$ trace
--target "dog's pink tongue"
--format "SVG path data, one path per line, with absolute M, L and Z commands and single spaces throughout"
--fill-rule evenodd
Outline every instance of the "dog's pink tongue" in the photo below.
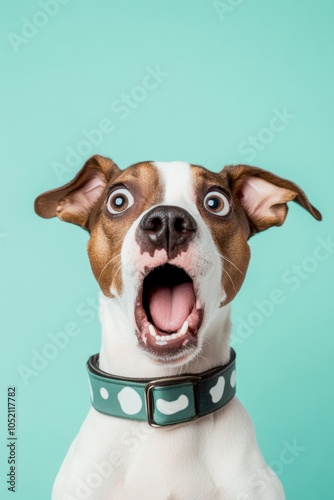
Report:
M 167 332 L 175 332 L 179 330 L 191 312 L 195 303 L 195 295 L 192 283 L 185 283 L 172 287 L 158 287 L 152 290 L 150 298 L 150 311 L 153 322 L 160 330 Z

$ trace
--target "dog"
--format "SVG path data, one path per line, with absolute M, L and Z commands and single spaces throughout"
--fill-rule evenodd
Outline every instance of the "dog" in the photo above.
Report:
M 260 168 L 243 165 L 227 166 L 217 174 L 202 167 L 182 162 L 140 162 L 121 171 L 111 159 L 96 155 L 89 159 L 73 180 L 64 186 L 40 195 L 35 202 L 35 213 L 45 218 L 58 216 L 61 220 L 79 225 L 89 232 L 88 253 L 93 273 L 101 289 L 100 314 L 102 329 L 102 345 L 99 355 L 92 356 L 87 363 L 90 385 L 92 407 L 64 460 L 53 487 L 52 500 L 221 500 L 281 500 L 285 498 L 281 482 L 265 463 L 258 446 L 250 418 L 236 397 L 235 354 L 230 347 L 230 319 L 229 306 L 244 281 L 250 258 L 248 239 L 258 232 L 283 224 L 288 211 L 287 202 L 294 200 L 319 221 L 322 216 L 297 185 Z

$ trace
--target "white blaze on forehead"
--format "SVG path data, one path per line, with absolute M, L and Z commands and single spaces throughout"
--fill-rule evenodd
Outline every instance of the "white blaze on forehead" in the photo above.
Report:
M 186 205 L 195 201 L 195 197 L 193 189 L 193 181 L 190 164 L 185 162 L 177 161 L 171 162 L 154 162 L 155 167 L 158 169 L 164 188 L 165 193 L 163 203 L 167 205 L 178 205 L 178 206 Z

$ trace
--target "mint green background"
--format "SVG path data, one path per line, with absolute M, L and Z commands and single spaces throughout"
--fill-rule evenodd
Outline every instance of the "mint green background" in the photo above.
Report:
M 49 498 L 53 480 L 60 464 L 90 405 L 85 369 L 86 358 L 100 348 L 100 330 L 94 306 L 98 292 L 85 252 L 87 234 L 71 225 L 39 219 L 33 212 L 33 200 L 39 193 L 62 184 L 54 170 L 54 162 L 64 162 L 66 147 L 74 147 L 83 139 L 82 130 L 93 130 L 104 117 L 113 121 L 115 130 L 90 152 L 109 155 L 122 167 L 141 159 L 182 160 L 199 163 L 217 171 L 226 163 L 247 162 L 247 156 L 240 151 L 240 144 L 269 125 L 274 109 L 285 109 L 296 117 L 257 154 L 252 163 L 299 183 L 325 218 L 319 224 L 297 205 L 291 206 L 286 225 L 255 237 L 251 242 L 253 256 L 247 279 L 232 309 L 235 327 L 256 309 L 252 301 L 268 299 L 273 289 L 280 289 L 286 299 L 249 337 L 237 344 L 238 395 L 253 418 L 261 448 L 268 463 L 279 461 L 286 441 L 305 448 L 290 464 L 282 465 L 280 475 L 289 500 L 334 499 L 333 476 L 333 279 L 334 257 L 332 253 L 293 290 L 281 281 L 283 274 L 313 255 L 318 238 L 334 237 L 333 214 L 333 26 L 334 4 L 330 1 L 239 1 L 226 0 L 225 5 L 233 5 L 221 20 L 209 0 L 168 1 L 70 1 L 15 53 L 8 38 L 10 31 L 20 35 L 24 16 L 31 20 L 40 9 L 38 1 L 1 1 L 1 173 L 1 208 L 0 237 L 2 312 L 0 412 L 0 498 L 43 500 Z M 18 480 L 16 496 L 6 492 L 6 386 L 18 385 Z M 33 349 L 42 350 L 49 341 L 48 334 L 62 331 L 69 322 L 76 322 L 81 332 L 25 387 L 16 367 L 30 364 Z M 169 75 L 123 120 L 110 107 L 113 102 L 142 82 L 148 66 L 158 66 Z M 86 159 L 83 154 L 77 166 L 62 177 L 67 182 Z

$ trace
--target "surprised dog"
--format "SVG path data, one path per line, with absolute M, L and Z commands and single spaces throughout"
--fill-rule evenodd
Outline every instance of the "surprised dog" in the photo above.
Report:
M 229 306 L 244 281 L 250 257 L 248 239 L 258 232 L 283 224 L 288 210 L 287 203 L 294 200 L 319 221 L 321 216 L 297 185 L 262 169 L 245 165 L 227 166 L 219 174 L 184 162 L 140 162 L 121 171 L 111 159 L 96 155 L 89 159 L 74 179 L 64 186 L 40 195 L 34 204 L 37 214 L 46 218 L 58 216 L 61 220 L 79 225 L 89 232 L 88 253 L 93 273 L 101 289 L 100 314 L 102 329 L 102 343 L 99 355 L 93 355 L 87 362 L 92 406 L 60 469 L 53 488 L 52 500 L 281 500 L 285 498 L 280 481 L 265 463 L 259 450 L 250 418 L 236 397 L 235 352 L 230 347 L 230 323 Z

